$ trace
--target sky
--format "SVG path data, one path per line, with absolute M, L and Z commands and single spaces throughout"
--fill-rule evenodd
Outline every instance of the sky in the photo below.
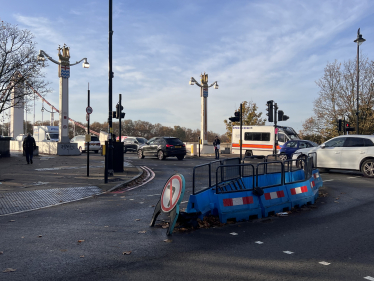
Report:
M 357 45 L 353 42 L 357 37 L 358 27 L 366 41 L 360 47 L 361 53 L 373 61 L 374 55 L 374 1 L 358 0 L 339 1 L 325 0 L 304 1 L 282 0 L 234 0 L 230 1 L 216 0 L 185 1 L 159 0 L 113 0 L 113 110 L 121 93 L 126 119 L 146 121 L 172 127 L 176 125 L 193 129 L 200 129 L 201 104 L 200 87 L 188 85 L 191 77 L 199 81 L 202 73 L 209 74 L 209 84 L 218 81 L 219 89 L 209 88 L 208 107 L 208 129 L 220 134 L 226 131 L 223 120 L 232 116 L 242 101 L 254 101 L 265 116 L 267 100 L 274 100 L 290 119 L 279 124 L 301 130 L 303 122 L 313 115 L 313 103 L 320 92 L 315 82 L 322 77 L 325 65 L 336 60 L 343 62 L 356 57 Z M 86 58 L 90 64 L 90 69 L 83 69 L 81 65 L 72 66 L 69 82 L 69 118 L 85 123 L 88 82 L 91 94 L 91 121 L 106 122 L 108 117 L 108 67 L 109 1 L 70 0 L 58 1 L 1 0 L 0 20 L 17 25 L 22 29 L 28 29 L 34 34 L 38 49 L 43 50 L 57 61 L 57 46 L 65 44 L 70 48 L 70 63 Z M 58 108 L 59 100 L 59 89 L 58 66 L 50 61 L 45 71 L 52 92 L 47 94 L 46 99 Z M 38 101 L 35 108 L 36 120 L 41 120 L 42 103 Z M 33 110 L 26 118 L 33 121 Z M 44 112 L 44 120 L 50 119 Z

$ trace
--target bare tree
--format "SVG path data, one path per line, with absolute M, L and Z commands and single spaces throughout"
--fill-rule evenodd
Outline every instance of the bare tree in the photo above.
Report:
M 328 63 L 324 70 L 324 74 L 316 83 L 320 90 L 319 96 L 314 102 L 314 116 L 306 120 L 303 125 L 303 129 L 300 133 L 305 136 L 320 135 L 322 140 L 326 140 L 330 138 L 338 135 L 337 119 L 345 119 L 354 127 L 357 119 L 356 115 L 357 105 L 357 68 L 356 70 L 357 60 L 350 60 L 340 64 L 336 59 L 333 63 Z M 374 62 L 369 60 L 367 57 L 360 55 L 360 73 L 359 96 L 359 121 L 360 125 L 359 130 L 359 134 L 372 134 L 374 131 Z
M 25 96 L 34 95 L 34 90 L 42 94 L 48 93 L 47 84 L 44 80 L 44 75 L 42 72 L 42 68 L 46 65 L 42 65 L 37 59 L 36 43 L 33 41 L 34 37 L 30 31 L 20 29 L 15 25 L 4 23 L 0 28 L 0 113 L 3 111 L 24 101 Z M 18 96 L 12 101 L 12 91 L 17 88 L 23 89 L 17 93 Z

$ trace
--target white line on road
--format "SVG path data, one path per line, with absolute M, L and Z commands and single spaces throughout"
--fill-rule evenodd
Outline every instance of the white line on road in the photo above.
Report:
M 263 244 L 265 242 L 258 241 L 254 242 L 258 244 Z
M 321 262 L 319 262 L 319 264 L 326 265 L 330 265 L 330 263 L 323 261 Z
M 334 180 L 332 179 L 328 180 L 323 180 L 323 182 L 332 181 Z
M 374 278 L 370 276 L 365 277 L 363 278 L 369 280 L 374 281 Z
M 181 202 L 181 204 L 186 203 L 188 203 L 188 201 L 185 201 Z
M 295 252 L 287 251 L 283 251 L 284 253 L 289 254 L 293 254 Z
M 348 179 L 361 178 L 361 176 L 356 176 L 354 177 L 348 177 Z

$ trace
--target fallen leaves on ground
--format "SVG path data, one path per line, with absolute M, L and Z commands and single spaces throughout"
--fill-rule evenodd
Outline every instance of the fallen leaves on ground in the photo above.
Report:
M 15 220 L 9 220 L 9 222 L 15 222 Z
M 131 253 L 131 251 L 127 251 L 123 252 L 123 255 L 130 255 Z
M 3 254 L 3 251 L 0 251 L 0 255 Z
M 169 243 L 173 241 L 170 239 L 164 239 L 166 240 L 162 240 L 167 243 Z
M 84 258 L 86 256 L 82 255 L 81 254 L 80 258 Z
M 142 231 L 138 231 L 139 234 L 146 233 L 146 231 L 144 230 Z
M 140 221 L 140 219 L 135 219 L 135 221 Z
M 43 235 L 38 235 L 39 238 L 43 237 L 41 236 Z
M 14 272 L 16 271 L 16 269 L 10 268 L 6 268 L 3 272 L 3 273 Z
M 85 241 L 86 240 L 78 240 L 78 243 L 81 243 Z

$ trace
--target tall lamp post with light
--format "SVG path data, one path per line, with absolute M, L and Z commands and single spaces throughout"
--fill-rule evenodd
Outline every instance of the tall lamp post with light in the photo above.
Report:
M 202 154 L 204 150 L 204 145 L 206 145 L 208 141 L 207 138 L 207 104 L 208 92 L 208 88 L 214 86 L 215 89 L 219 89 L 218 82 L 216 81 L 210 85 L 208 85 L 208 74 L 204 73 L 205 74 L 201 74 L 201 84 L 199 84 L 192 76 L 189 84 L 191 85 L 195 85 L 195 84 L 200 87 L 201 99 L 201 135 L 200 140 L 203 145 Z
M 59 61 L 57 61 L 50 57 L 47 53 L 42 50 L 39 51 L 38 60 L 44 62 L 46 58 L 54 63 L 58 65 L 59 89 L 59 141 L 57 147 L 57 155 L 79 155 L 80 153 L 76 145 L 70 143 L 70 140 L 68 136 L 69 107 L 69 87 L 70 67 L 71 66 L 78 64 L 83 61 L 83 68 L 89 68 L 89 64 L 86 57 L 70 65 L 70 48 L 65 45 L 61 48 L 59 45 L 58 51 Z
M 356 117 L 356 134 L 359 134 L 359 47 L 362 43 L 366 41 L 362 36 L 360 33 L 360 29 L 359 27 L 357 34 L 357 39 L 353 41 L 356 43 L 357 43 L 357 97 L 356 102 L 357 106 Z

